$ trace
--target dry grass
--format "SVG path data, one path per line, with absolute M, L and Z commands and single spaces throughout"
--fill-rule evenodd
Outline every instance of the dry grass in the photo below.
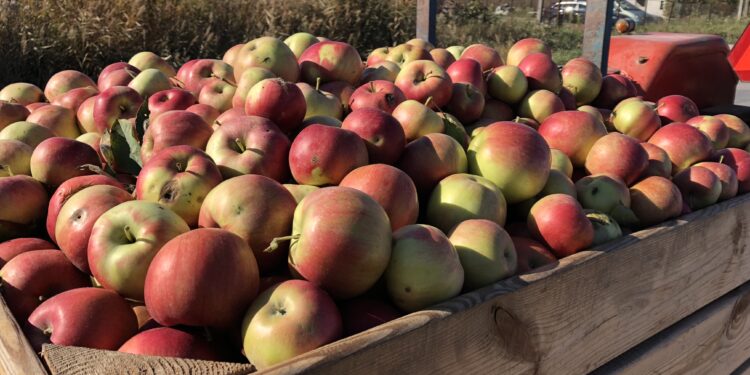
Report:
M 0 49 L 4 55 L 0 63 L 0 86 L 17 80 L 43 84 L 54 72 L 65 69 L 77 69 L 93 76 L 103 67 L 112 62 L 126 60 L 136 52 L 148 50 L 170 57 L 178 64 L 193 58 L 220 58 L 225 50 L 235 44 L 265 35 L 284 37 L 298 31 L 305 31 L 350 43 L 363 53 L 380 46 L 393 45 L 410 39 L 415 33 L 415 0 L 243 0 L 237 1 L 205 0 L 0 0 Z M 552 46 L 556 62 L 563 62 L 580 54 L 582 24 L 567 24 L 561 27 L 538 24 L 524 9 L 506 17 L 494 17 L 479 0 L 461 0 L 450 14 L 441 14 L 438 19 L 438 38 L 443 46 L 458 44 L 485 43 L 504 51 L 516 40 L 530 36 L 542 38 Z M 650 25 L 641 30 L 697 31 L 721 34 L 731 43 L 736 40 L 746 23 L 715 17 L 711 19 L 694 18 Z

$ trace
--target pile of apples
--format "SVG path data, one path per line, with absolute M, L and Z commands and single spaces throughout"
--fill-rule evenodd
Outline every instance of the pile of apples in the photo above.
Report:
M 651 104 L 638 97 L 638 86 L 622 74 L 602 75 L 593 62 L 577 57 L 559 68 L 542 40 L 525 38 L 511 47 L 505 60 L 489 46 L 434 48 L 422 39 L 372 51 L 365 61 L 353 46 L 300 32 L 284 40 L 262 37 L 230 48 L 222 59 L 196 59 L 176 69 L 154 53 L 144 52 L 104 68 L 96 80 L 70 69 L 53 75 L 43 90 L 29 83 L 13 83 L 0 90 L 0 241 L 1 291 L 34 348 L 48 342 L 140 354 L 232 361 L 248 360 L 260 370 L 331 342 L 501 280 L 555 263 L 558 259 L 750 190 L 750 128 L 732 115 L 701 116 L 692 100 L 675 94 Z

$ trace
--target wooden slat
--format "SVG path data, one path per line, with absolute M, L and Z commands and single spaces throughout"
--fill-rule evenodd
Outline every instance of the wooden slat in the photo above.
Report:
M 141 375 L 154 374 L 177 375 L 187 374 L 202 375 L 242 375 L 251 373 L 254 368 L 248 364 L 196 360 L 164 357 L 144 356 L 117 352 L 76 347 L 68 347 L 52 345 L 44 345 L 42 354 L 48 365 L 52 375 L 67 375 L 84 374 L 88 375 L 127 374 L 137 374 Z
M 633 234 L 591 251 L 586 251 L 564 259 L 554 269 L 511 279 L 454 299 L 431 310 L 418 312 L 398 320 L 305 354 L 268 370 L 272 373 L 309 371 L 315 373 L 403 373 L 416 374 L 441 372 L 514 374 L 521 373 L 561 374 L 590 372 L 742 284 L 750 278 L 750 253 L 748 249 L 748 217 L 750 199 L 748 195 L 699 211 L 675 221 Z
M 739 288 L 720 298 L 617 358 L 594 372 L 593 375 L 616 374 L 717 374 L 729 374 L 736 370 L 747 371 L 741 366 L 750 356 L 750 283 L 746 283 Z
M 45 370 L 39 358 L 27 341 L 19 325 L 15 320 L 5 302 L 4 298 L 0 294 L 0 374 L 14 375 L 19 374 L 44 374 Z
M 437 0 L 417 0 L 417 14 L 416 37 L 428 41 L 432 44 L 435 45 L 437 41 L 436 34 L 436 28 Z

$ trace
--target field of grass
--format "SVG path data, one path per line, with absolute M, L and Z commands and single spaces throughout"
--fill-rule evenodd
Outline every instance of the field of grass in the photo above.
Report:
M 125 60 L 138 51 L 149 50 L 172 58 L 176 64 L 195 58 L 220 58 L 225 50 L 233 45 L 264 35 L 269 35 L 283 38 L 297 31 L 305 31 L 350 43 L 364 54 L 377 47 L 401 43 L 414 36 L 416 0 L 299 0 L 292 2 L 277 0 L 253 0 L 229 2 L 221 0 L 40 0 L 10 0 L 0 6 L 0 45 L 4 55 L 0 61 L 0 87 L 10 82 L 25 81 L 42 84 L 55 72 L 64 69 L 77 69 L 94 76 L 103 67 L 112 62 Z M 450 15 L 440 14 L 438 18 L 438 38 L 441 46 L 460 44 L 486 43 L 503 52 L 516 40 L 531 36 L 543 39 L 551 45 L 556 61 L 560 63 L 580 54 L 582 24 L 547 25 L 537 23 L 527 10 L 518 10 L 509 16 L 495 17 L 475 0 L 461 1 Z M 738 38 L 747 22 L 714 17 L 710 19 L 692 17 L 667 23 L 655 23 L 641 27 L 638 31 L 665 31 L 715 33 L 724 36 L 730 44 Z

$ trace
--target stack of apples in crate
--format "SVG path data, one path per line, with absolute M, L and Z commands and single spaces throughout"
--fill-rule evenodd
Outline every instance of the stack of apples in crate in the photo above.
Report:
M 142 52 L 102 69 L 96 81 L 78 71 L 64 70 L 51 77 L 43 89 L 28 83 L 13 83 L 0 90 L 0 239 L 1 293 L 34 348 L 50 343 L 152 355 L 249 362 L 262 369 L 331 342 L 507 278 L 555 263 L 557 259 L 750 191 L 750 128 L 732 115 L 701 116 L 691 99 L 674 94 L 653 103 L 640 99 L 637 85 L 624 75 L 602 75 L 593 63 L 578 57 L 558 67 L 545 43 L 537 39 L 522 39 L 510 49 L 505 60 L 489 46 L 435 48 L 421 40 L 374 50 L 364 60 L 353 46 L 300 32 L 284 40 L 262 37 L 230 48 L 222 59 L 192 59 L 176 69 L 154 53 Z

